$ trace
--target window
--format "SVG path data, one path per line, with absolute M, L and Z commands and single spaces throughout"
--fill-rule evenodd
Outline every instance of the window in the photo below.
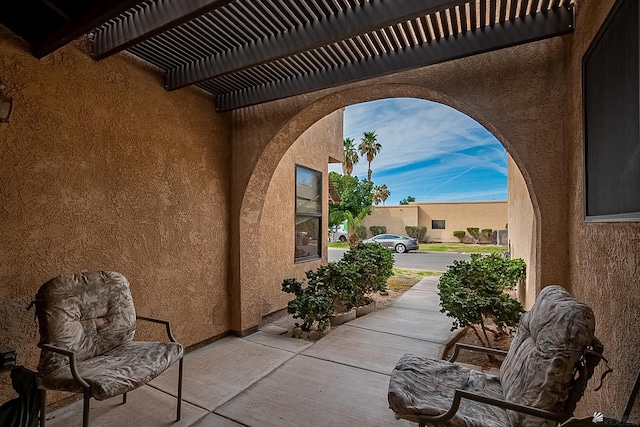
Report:
M 445 229 L 445 220 L 432 220 L 432 229 L 434 230 L 438 229 L 443 230 Z
M 587 221 L 640 221 L 640 133 L 639 34 L 638 30 L 639 8 L 637 0 L 618 0 L 583 59 L 583 89 L 584 105 L 585 217 Z
M 321 258 L 321 247 L 320 242 L 322 218 L 322 173 L 302 166 L 296 165 L 296 196 L 295 219 L 295 262 L 301 262 Z

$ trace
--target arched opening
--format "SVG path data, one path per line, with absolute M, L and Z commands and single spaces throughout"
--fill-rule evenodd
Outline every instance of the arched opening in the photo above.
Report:
M 533 248 L 529 250 L 535 262 L 531 263 L 529 278 L 532 288 L 539 288 L 539 263 L 537 247 L 540 241 L 538 222 L 540 214 L 534 188 L 526 169 L 520 160 L 518 152 L 501 131 L 500 124 L 483 115 L 478 106 L 472 108 L 461 100 L 456 100 L 442 93 L 418 86 L 387 84 L 340 91 L 318 100 L 284 121 L 265 142 L 261 156 L 257 159 L 244 191 L 238 221 L 239 232 L 236 280 L 232 281 L 231 291 L 235 304 L 231 311 L 237 314 L 234 323 L 236 331 L 247 331 L 256 326 L 263 315 L 274 307 L 261 297 L 267 272 L 278 268 L 278 263 L 273 261 L 283 258 L 281 253 L 270 251 L 256 253 L 256 248 L 262 248 L 264 239 L 274 239 L 279 233 L 274 234 L 264 222 L 263 211 L 268 195 L 270 182 L 282 158 L 293 144 L 311 127 L 352 104 L 385 98 L 408 97 L 437 102 L 453 108 L 474 119 L 492 133 L 502 144 L 512 159 L 510 166 L 520 171 L 521 188 L 526 194 L 531 211 L 531 223 L 527 224 L 531 237 L 527 244 Z M 308 264 L 287 271 L 300 273 L 316 266 Z M 290 209 L 289 204 L 282 209 Z

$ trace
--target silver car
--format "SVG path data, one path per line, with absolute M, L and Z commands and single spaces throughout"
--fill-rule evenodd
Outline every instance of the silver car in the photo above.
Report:
M 393 234 L 380 234 L 369 239 L 363 240 L 363 243 L 377 243 L 398 253 L 404 253 L 413 250 L 418 250 L 419 246 L 417 240 L 408 236 Z

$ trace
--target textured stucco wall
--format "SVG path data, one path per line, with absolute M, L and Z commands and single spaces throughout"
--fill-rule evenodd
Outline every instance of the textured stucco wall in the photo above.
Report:
M 9 123 L 0 126 L 0 349 L 18 349 L 18 363 L 35 369 L 39 353 L 36 348 L 38 337 L 33 311 L 25 311 L 40 285 L 56 275 L 84 270 L 110 269 L 122 272 L 130 280 L 137 313 L 171 320 L 175 337 L 187 346 L 230 330 L 227 291 L 228 199 L 228 170 L 230 131 L 228 116 L 215 114 L 212 99 L 195 90 L 167 93 L 162 87 L 159 72 L 123 54 L 98 62 L 91 60 L 78 42 L 37 61 L 25 44 L 0 27 L 0 79 L 6 86 L 5 90 L 14 100 L 14 109 Z M 8 373 L 0 374 L 0 403 L 12 394 Z
M 490 202 L 442 203 L 420 203 L 416 202 L 420 212 L 419 217 L 420 217 L 419 224 L 427 227 L 428 231 L 428 235 L 431 241 L 446 242 L 456 242 L 460 241 L 453 235 L 453 231 L 460 230 L 466 231 L 467 227 L 476 227 L 480 229 L 504 230 L 505 225 L 507 222 L 507 201 L 488 201 Z M 431 228 L 432 224 L 432 220 L 445 220 L 445 230 L 434 230 Z M 469 241 L 469 236 L 467 232 L 465 241 Z
M 581 63 L 584 54 L 614 3 L 614 0 L 591 0 L 578 2 L 576 29 L 566 60 L 568 69 L 567 88 L 567 126 L 565 136 L 571 148 L 570 169 L 571 180 L 569 204 L 569 224 L 571 281 L 570 286 L 572 292 L 591 306 L 596 314 L 596 333 L 605 346 L 605 354 L 614 370 L 606 379 L 602 390 L 598 392 L 588 392 L 579 407 L 582 414 L 587 415 L 595 410 L 602 410 L 606 415 L 619 418 L 622 413 L 633 383 L 640 369 L 640 359 L 638 353 L 640 339 L 640 223 L 586 223 L 583 218 L 584 177 L 583 156 L 582 78 Z M 631 421 L 640 423 L 640 402 L 636 402 Z
M 404 206 L 374 206 L 371 215 L 365 218 L 363 224 L 368 228 L 373 225 L 383 225 L 387 227 L 387 232 L 392 233 L 406 234 L 405 226 L 426 226 L 429 240 L 439 242 L 460 242 L 452 233 L 456 230 L 464 230 L 468 227 L 477 227 L 481 229 L 490 228 L 496 230 L 503 230 L 507 220 L 507 202 L 503 201 L 497 202 L 467 202 L 463 203 L 451 202 L 444 203 L 428 202 L 414 202 Z M 432 230 L 432 220 L 445 220 L 445 229 Z
M 264 316 L 286 307 L 287 302 L 291 299 L 291 295 L 282 291 L 282 281 L 286 278 L 295 277 L 302 281 L 305 271 L 314 269 L 327 260 L 327 232 L 322 232 L 322 260 L 294 263 L 295 197 L 295 168 L 297 164 L 323 172 L 323 207 L 322 230 L 328 230 L 328 165 L 329 157 L 338 158 L 342 155 L 342 147 L 343 129 L 342 125 L 343 111 L 339 110 L 322 119 L 305 131 L 287 151 L 275 171 L 268 189 L 265 203 L 260 222 L 260 232 L 255 240 L 260 248 L 260 259 L 259 268 L 255 268 L 243 275 L 243 285 L 254 290 L 252 298 L 260 297 L 260 312 L 255 314 L 257 322 Z
M 564 118 L 562 114 L 553 114 L 563 102 L 565 94 L 564 38 L 555 38 L 401 73 L 250 107 L 233 112 L 231 233 L 231 289 L 233 301 L 233 329 L 239 332 L 253 325 L 243 320 L 252 312 L 259 312 L 260 307 L 248 307 L 242 303 L 252 289 L 244 289 L 240 279 L 244 270 L 252 268 L 251 247 L 252 236 L 258 233 L 258 223 L 271 175 L 285 152 L 300 134 L 319 119 L 340 108 L 360 102 L 389 97 L 412 97 L 440 102 L 458 109 L 483 125 L 501 141 L 522 171 L 529 185 L 534 210 L 539 213 L 539 231 L 536 237 L 536 262 L 540 269 L 537 280 L 546 283 L 567 283 L 568 277 L 567 208 L 567 148 L 563 140 Z
M 371 215 L 364 218 L 362 225 L 367 228 L 367 234 L 370 238 L 371 234 L 368 227 L 375 226 L 385 226 L 388 233 L 406 234 L 405 226 L 418 226 L 418 207 L 413 204 L 400 206 L 373 206 Z
M 537 272 L 535 254 L 536 220 L 534 211 L 524 177 L 513 160 L 509 156 L 508 163 L 508 222 L 509 250 L 512 258 L 522 258 L 527 265 L 526 276 L 524 286 L 518 286 L 518 298 L 528 310 L 532 306 L 539 290 L 534 286 L 537 282 L 536 277 Z

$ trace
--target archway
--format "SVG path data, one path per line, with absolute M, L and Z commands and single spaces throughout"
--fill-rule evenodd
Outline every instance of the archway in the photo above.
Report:
M 534 225 L 538 223 L 540 214 L 535 192 L 528 173 L 518 158 L 518 153 L 500 131 L 498 126 L 476 109 L 470 107 L 460 100 L 456 100 L 442 93 L 418 86 L 393 84 L 384 84 L 340 91 L 320 99 L 298 112 L 277 129 L 267 143 L 252 172 L 245 190 L 239 217 L 239 254 L 237 292 L 237 299 L 232 311 L 240 316 L 234 320 L 234 325 L 238 325 L 236 331 L 248 331 L 260 321 L 262 314 L 260 303 L 261 274 L 255 263 L 255 254 L 251 254 L 251 248 L 261 247 L 261 238 L 260 225 L 268 187 L 272 176 L 284 154 L 303 132 L 315 123 L 335 111 L 356 103 L 384 98 L 403 97 L 410 97 L 434 101 L 447 105 L 473 118 L 487 129 L 502 143 L 522 174 L 534 211 Z M 538 289 L 539 251 L 533 250 L 535 259 L 529 276 Z M 539 227 L 534 226 L 532 241 L 540 242 Z

